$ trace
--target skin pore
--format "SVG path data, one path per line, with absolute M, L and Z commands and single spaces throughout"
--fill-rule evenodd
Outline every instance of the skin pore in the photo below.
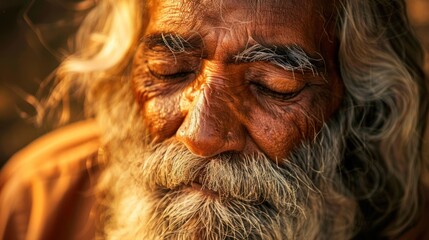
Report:
M 134 61 L 133 82 L 136 95 L 151 138 L 157 143 L 172 138 L 185 144 L 188 149 L 196 155 L 207 158 L 223 153 L 236 152 L 249 154 L 262 152 L 274 161 L 285 158 L 291 150 L 303 140 L 314 138 L 325 120 L 329 118 L 338 107 L 341 101 L 342 87 L 336 63 L 336 42 L 331 34 L 334 26 L 328 22 L 330 4 L 324 1 L 305 1 L 297 4 L 292 1 L 267 1 L 257 4 L 249 4 L 248 0 L 236 1 L 202 1 L 197 5 L 187 2 L 168 0 L 151 5 L 151 16 Z M 283 68 L 273 61 L 253 57 L 260 53 L 276 53 L 282 61 L 290 64 Z M 300 57 L 316 62 L 307 66 L 293 59 L 298 48 L 304 54 Z M 256 50 L 246 55 L 245 51 L 252 47 Z M 266 49 L 257 53 L 258 49 Z

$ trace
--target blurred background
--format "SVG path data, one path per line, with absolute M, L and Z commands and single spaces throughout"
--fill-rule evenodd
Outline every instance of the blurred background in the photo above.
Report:
M 39 104 L 38 100 L 49 93 L 53 78 L 53 72 L 70 47 L 70 39 L 87 12 L 94 6 L 96 0 L 0 0 L 0 167 L 17 151 L 41 135 L 57 127 L 53 120 L 37 127 L 35 115 Z M 75 121 L 84 116 L 78 103 L 74 102 L 72 107 L 74 115 L 71 121 Z
M 0 0 L 0 167 L 17 151 L 41 135 L 58 126 L 50 122 L 39 127 L 35 123 L 35 108 L 38 104 L 38 99 L 49 93 L 49 89 L 52 84 L 52 73 L 58 65 L 62 57 L 66 54 L 70 46 L 70 38 L 76 30 L 86 13 L 93 7 L 96 0 Z M 426 51 L 426 60 L 425 71 L 429 75 L 429 0 L 406 0 L 410 21 L 417 35 Z M 78 103 L 72 106 L 75 114 L 71 121 L 76 121 L 83 115 Z

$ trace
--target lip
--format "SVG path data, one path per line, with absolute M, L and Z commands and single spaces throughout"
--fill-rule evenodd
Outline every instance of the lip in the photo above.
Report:
M 203 187 L 200 183 L 196 182 L 192 182 L 189 186 L 188 184 L 188 188 L 193 191 L 197 191 L 205 195 L 206 196 L 210 197 L 217 198 L 219 197 L 219 193 L 216 192 Z

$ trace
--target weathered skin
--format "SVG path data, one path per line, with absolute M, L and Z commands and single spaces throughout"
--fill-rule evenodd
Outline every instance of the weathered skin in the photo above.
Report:
M 313 138 L 320 128 L 323 122 L 329 118 L 340 105 L 343 90 L 336 60 L 336 40 L 333 36 L 334 28 L 330 21 L 331 13 L 324 9 L 333 9 L 327 1 L 308 0 L 304 1 L 263 1 L 257 8 L 257 12 L 249 0 L 233 0 L 217 1 L 201 1 L 202 5 L 195 8 L 189 4 L 174 0 L 165 0 L 151 6 L 151 16 L 143 38 L 156 34 L 179 34 L 183 36 L 198 36 L 201 42 L 185 53 L 172 53 L 168 48 L 157 46 L 153 48 L 143 43 L 139 48 L 134 61 L 133 74 L 135 92 L 151 137 L 157 142 L 170 138 L 175 138 L 185 144 L 194 154 L 204 157 L 209 157 L 229 151 L 247 153 L 264 152 L 272 161 L 286 157 L 291 150 L 303 140 Z M 320 54 L 324 59 L 326 69 L 320 74 L 316 75 L 311 72 L 287 71 L 267 62 L 234 63 L 234 56 L 255 41 L 265 45 L 282 45 L 297 44 L 307 52 L 314 55 Z M 275 92 L 297 94 L 291 97 L 283 97 Z M 156 75 L 170 75 L 168 79 L 157 79 Z

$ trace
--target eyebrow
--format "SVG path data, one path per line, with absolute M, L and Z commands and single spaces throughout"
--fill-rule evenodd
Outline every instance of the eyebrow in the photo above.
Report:
M 194 34 L 187 36 L 183 36 L 176 33 L 155 33 L 143 37 L 141 41 L 143 42 L 148 49 L 154 50 L 158 47 L 168 48 L 172 53 L 179 53 L 188 51 L 194 49 L 199 49 L 203 46 L 203 42 L 199 34 Z
M 256 43 L 246 47 L 243 51 L 233 56 L 231 60 L 235 63 L 268 62 L 288 71 L 310 71 L 314 74 L 318 74 L 325 71 L 325 63 L 321 53 L 309 54 L 303 48 L 296 44 L 286 45 L 275 45 L 265 46 L 259 43 Z M 173 54 L 187 52 L 194 50 L 201 51 L 204 45 L 203 41 L 200 35 L 196 33 L 189 35 L 182 35 L 170 32 L 160 32 L 144 36 L 141 40 L 149 50 L 157 51 L 157 47 L 168 48 Z
M 247 48 L 233 57 L 236 63 L 265 62 L 270 63 L 289 71 L 311 71 L 315 74 L 325 71 L 325 63 L 322 55 L 318 53 L 311 55 L 308 53 L 301 47 L 295 44 L 291 45 L 279 46 L 275 45 L 271 46 L 264 46 L 258 43 L 245 47 Z

